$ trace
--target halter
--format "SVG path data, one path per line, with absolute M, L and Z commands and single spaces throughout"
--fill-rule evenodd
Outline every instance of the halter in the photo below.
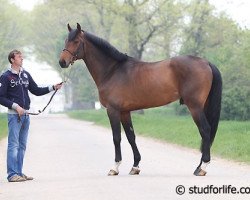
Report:
M 73 53 L 69 50 L 65 48 L 61 51 L 65 51 L 69 53 L 72 57 L 71 61 L 70 62 L 71 66 L 72 65 L 74 64 L 74 60 L 75 61 L 79 58 L 78 55 L 81 47 L 83 50 L 83 41 L 81 38 L 81 42 L 78 48 L 77 49 L 77 50 L 75 54 Z
M 65 51 L 69 53 L 72 57 L 71 61 L 70 62 L 71 65 L 75 64 L 74 63 L 74 61 L 76 61 L 78 57 L 78 49 L 77 51 L 74 55 L 72 52 L 65 48 L 66 49 L 61 50 L 64 51 Z

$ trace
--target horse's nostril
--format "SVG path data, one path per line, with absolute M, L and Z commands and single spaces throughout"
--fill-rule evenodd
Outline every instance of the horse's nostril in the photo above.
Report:
M 66 63 L 65 60 L 59 60 L 59 63 L 62 68 L 66 67 Z

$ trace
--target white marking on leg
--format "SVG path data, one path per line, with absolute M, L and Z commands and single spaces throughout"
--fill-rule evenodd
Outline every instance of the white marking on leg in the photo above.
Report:
M 205 171 L 206 171 L 206 166 L 207 168 L 208 164 L 210 164 L 210 162 L 206 162 L 206 163 L 202 161 L 201 169 Z
M 140 170 L 139 166 L 135 167 L 133 166 L 132 168 L 136 170 Z
M 114 165 L 111 169 L 117 172 L 118 174 L 119 172 L 119 167 L 121 163 L 121 161 L 117 162 L 116 161 Z

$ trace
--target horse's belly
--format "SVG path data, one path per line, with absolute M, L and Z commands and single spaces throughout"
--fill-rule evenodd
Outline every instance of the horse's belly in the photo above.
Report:
M 154 91 L 150 91 L 147 95 L 143 96 L 133 99 L 133 102 L 130 103 L 133 104 L 134 102 L 135 107 L 139 107 L 139 109 L 146 108 L 162 106 L 168 104 L 177 100 L 178 98 L 179 100 L 179 95 L 177 91 L 161 92 Z
M 168 90 L 163 90 L 155 89 L 153 90 L 149 89 L 147 90 L 138 90 L 122 91 L 120 90 L 116 92 L 114 91 L 111 93 L 108 99 L 105 104 L 109 104 L 110 106 L 118 108 L 120 110 L 134 110 L 148 108 L 161 106 L 172 102 L 175 101 L 180 98 L 177 90 L 170 89 Z

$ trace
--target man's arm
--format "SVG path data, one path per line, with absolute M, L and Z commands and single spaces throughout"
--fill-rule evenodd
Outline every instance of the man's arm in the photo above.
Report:
M 33 94 L 37 96 L 45 95 L 46 94 L 53 90 L 53 86 L 45 87 L 38 87 L 38 86 L 31 76 L 32 75 L 28 74 L 29 82 L 29 91 Z
M 0 78 L 0 104 L 10 109 L 14 108 L 11 106 L 16 106 L 12 104 L 14 104 L 14 102 L 10 101 L 7 97 L 8 81 L 7 77 L 3 75 Z

